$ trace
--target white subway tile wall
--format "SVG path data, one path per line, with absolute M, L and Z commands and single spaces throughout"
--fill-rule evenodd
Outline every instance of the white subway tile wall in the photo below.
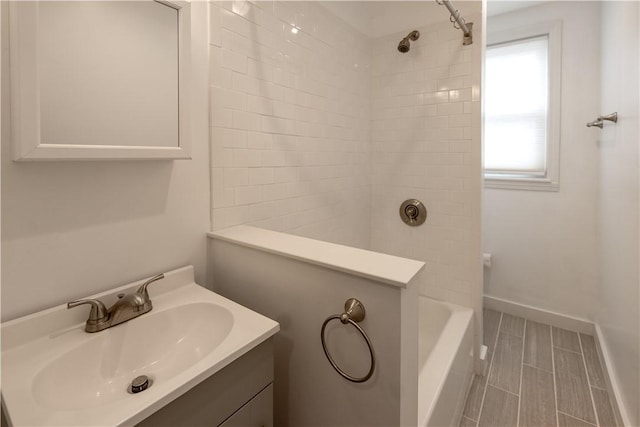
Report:
M 212 225 L 214 230 L 245 223 L 270 229 L 365 248 L 370 244 L 371 158 L 371 41 L 314 2 L 224 1 L 210 3 L 210 78 L 212 194 Z
M 451 27 L 445 9 L 435 9 L 443 15 L 442 24 L 418 28 L 407 27 L 406 32 L 374 39 L 365 36 L 315 2 L 234 1 L 210 3 L 212 220 L 214 230 L 245 223 L 274 230 L 426 261 L 427 265 L 420 275 L 421 294 L 473 307 L 480 292 L 480 131 L 480 2 L 456 2 L 475 25 L 476 43 L 463 47 L 461 32 Z M 421 227 L 407 227 L 399 218 L 398 207 L 407 198 L 418 198 L 428 207 L 429 217 Z M 422 32 L 408 54 L 400 54 L 395 47 L 413 28 Z
M 406 32 L 374 39 L 372 49 L 372 203 L 371 249 L 378 251 L 425 261 L 427 265 L 420 275 L 421 294 L 467 306 L 473 306 L 480 288 L 478 277 L 480 174 L 480 101 L 472 96 L 480 81 L 480 26 L 479 5 L 472 2 L 456 2 L 456 6 L 463 10 L 468 21 L 473 21 L 476 39 L 472 45 L 462 46 L 461 31 L 454 29 L 445 17 L 442 23 L 421 28 L 407 28 Z M 429 217 L 421 227 L 409 227 L 400 221 L 398 211 L 400 204 L 408 198 L 416 198 L 425 203 Z M 415 29 L 422 34 L 407 54 L 399 54 L 396 49 L 399 40 Z

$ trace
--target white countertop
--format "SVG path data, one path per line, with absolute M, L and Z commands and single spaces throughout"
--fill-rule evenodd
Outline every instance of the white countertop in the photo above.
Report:
M 89 310 L 77 308 L 69 310 L 63 305 L 2 324 L 2 397 L 5 414 L 11 424 L 20 426 L 29 425 L 53 426 L 134 425 L 178 397 L 279 331 L 278 323 L 235 303 L 196 284 L 193 277 L 193 268 L 189 266 L 165 274 L 165 279 L 149 286 L 149 293 L 154 307 L 152 311 L 115 327 L 91 334 L 84 332 L 84 323 Z M 145 370 L 154 380 L 152 386 L 138 395 L 126 393 L 127 386 L 138 370 Z M 144 281 L 140 281 L 91 297 L 100 299 L 108 306 L 117 293 L 133 291 Z M 82 354 L 84 348 L 96 350 L 96 342 L 106 355 Z M 197 337 L 205 337 L 209 344 L 200 345 Z M 76 377 L 83 372 L 89 372 L 85 381 Z M 217 327 L 210 319 L 222 319 Z M 192 347 L 184 351 L 185 342 Z M 141 329 L 144 340 L 139 340 Z M 225 328 L 216 332 L 215 327 Z

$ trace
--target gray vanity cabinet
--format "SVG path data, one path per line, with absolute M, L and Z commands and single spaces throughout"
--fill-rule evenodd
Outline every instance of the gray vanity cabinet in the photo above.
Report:
M 220 427 L 273 427 L 273 384 L 270 384 L 249 402 L 220 425 Z
M 232 427 L 273 426 L 273 341 L 269 339 L 236 360 L 174 401 L 159 410 L 138 424 L 139 427 L 157 427 L 161 426 L 174 427 L 183 426 Z

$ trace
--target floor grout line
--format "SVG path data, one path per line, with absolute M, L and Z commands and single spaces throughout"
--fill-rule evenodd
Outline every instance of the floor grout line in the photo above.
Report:
M 510 395 L 517 397 L 519 397 L 519 395 L 515 393 L 511 392 L 500 387 L 495 385 L 492 385 L 490 386 L 496 389 L 504 392 Z
M 495 385 L 489 384 L 489 378 L 492 372 L 495 368 L 495 355 L 499 338 L 503 333 L 509 335 L 518 336 L 501 331 L 504 313 L 499 311 L 500 315 L 494 340 L 490 359 L 486 371 L 486 378 L 479 409 L 476 420 L 466 415 L 462 415 L 474 423 L 476 427 L 480 426 L 480 419 L 485 409 L 484 406 L 488 387 L 490 386 L 505 393 L 518 398 L 517 421 L 516 425 L 520 425 L 522 399 L 523 377 L 524 366 L 528 366 L 542 371 L 551 373 L 553 377 L 554 398 L 555 410 L 556 427 L 560 425 L 560 414 L 577 419 L 590 426 L 597 427 L 601 426 L 600 418 L 595 403 L 593 388 L 607 392 L 611 401 L 611 395 L 606 388 L 592 386 L 587 367 L 583 341 L 579 333 L 577 333 L 579 342 L 580 352 L 554 345 L 554 341 L 553 326 L 546 324 L 542 324 L 549 328 L 549 338 L 551 350 L 551 358 L 552 364 L 551 371 L 524 362 L 524 356 L 527 332 L 528 320 L 524 317 L 524 331 L 522 337 L 523 342 L 521 363 L 520 368 L 520 381 L 518 395 Z M 556 378 L 555 354 L 557 350 L 565 351 L 576 354 L 579 354 L 587 380 L 591 404 L 595 417 L 595 424 L 577 416 L 569 414 L 559 409 L 557 376 Z
M 564 351 L 569 352 L 580 355 L 582 355 L 582 352 L 580 352 L 573 350 L 565 348 L 558 346 L 553 346 L 553 347 Z
M 578 416 L 572 415 L 567 413 L 563 411 L 559 411 L 558 409 L 557 413 L 561 413 L 562 414 L 579 420 L 582 421 L 587 424 L 597 427 L 596 425 L 595 425 L 591 422 L 583 419 Z
M 522 401 L 523 401 L 522 396 L 522 384 L 524 365 L 524 356 L 525 346 L 526 332 L 527 320 L 525 319 L 524 321 L 522 337 L 522 350 L 521 357 L 520 372 L 520 376 L 518 396 L 518 402 L 517 421 L 515 425 L 520 426 L 520 417 Z
M 548 370 L 532 364 L 530 363 L 523 363 L 523 365 L 529 367 L 545 372 L 549 373 L 553 373 L 553 370 Z
M 606 380 L 604 388 L 591 385 L 591 387 L 596 389 L 607 393 L 609 403 L 613 412 L 613 416 L 616 426 L 624 426 L 624 425 L 620 418 L 619 413 L 619 408 L 617 405 L 613 391 L 606 387 Z M 599 353 L 596 350 L 596 358 L 598 365 L 602 371 L 604 376 L 607 370 L 606 365 L 602 360 Z M 588 335 L 590 334 L 578 333 L 580 339 L 582 335 Z M 587 371 L 587 376 L 589 379 L 589 374 Z M 581 338 L 579 342 L 582 342 Z M 586 361 L 586 355 L 585 357 L 585 363 Z
M 581 338 L 578 333 L 578 338 L 581 351 L 581 359 L 583 363 L 584 370 L 588 385 L 592 406 L 596 420 L 596 425 L 600 427 L 601 423 L 599 419 L 600 417 L 596 408 L 595 401 L 591 387 L 591 381 L 589 377 L 589 373 L 586 365 L 586 361 L 584 355 L 584 351 Z
M 556 426 L 559 426 L 559 419 L 558 412 L 559 414 L 558 405 L 557 386 L 556 382 L 555 357 L 553 341 L 553 328 L 549 325 L 550 338 L 551 350 L 552 371 L 554 390 L 554 401 L 556 412 L 555 410 L 556 422 Z
M 486 374 L 486 379 L 480 406 L 480 409 L 478 413 L 478 419 L 475 426 L 479 426 L 479 422 L 481 418 L 482 413 L 484 409 L 484 403 L 486 395 L 487 388 L 489 385 L 489 379 L 491 371 L 493 368 L 493 363 L 496 351 L 496 348 L 502 322 L 503 313 L 500 311 L 500 321 L 499 319 L 495 340 L 494 338 L 493 348 L 491 354 L 491 358 Z

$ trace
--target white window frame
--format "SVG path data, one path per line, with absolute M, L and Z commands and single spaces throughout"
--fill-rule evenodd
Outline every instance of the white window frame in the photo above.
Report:
M 510 176 L 484 175 L 484 188 L 548 191 L 559 191 L 560 131 L 561 85 L 561 57 L 562 53 L 561 26 L 561 21 L 553 21 L 547 23 L 543 23 L 527 26 L 496 31 L 489 31 L 487 35 L 487 48 L 493 45 L 527 39 L 542 36 L 548 36 L 549 98 L 547 121 L 546 173 L 544 177 Z

